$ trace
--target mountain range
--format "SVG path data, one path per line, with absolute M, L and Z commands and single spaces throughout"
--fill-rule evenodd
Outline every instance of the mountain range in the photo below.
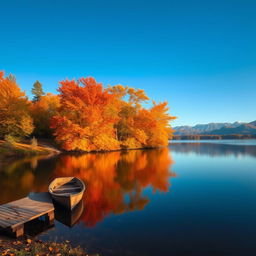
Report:
M 175 131 L 174 135 L 229 135 L 238 134 L 255 135 L 256 133 L 256 121 L 252 121 L 254 122 L 246 123 L 242 122 L 226 123 L 216 123 L 202 124 L 198 124 L 194 126 L 180 126 L 172 127 Z

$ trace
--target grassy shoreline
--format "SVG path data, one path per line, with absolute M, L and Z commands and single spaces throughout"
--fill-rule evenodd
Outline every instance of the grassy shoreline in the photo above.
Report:
M 62 153 L 75 154 L 75 155 L 86 154 L 93 153 L 91 154 L 99 153 L 103 153 L 120 151 L 137 150 L 150 150 L 159 148 L 163 148 L 161 147 L 151 147 L 131 148 L 122 148 L 110 150 L 100 150 L 84 151 L 78 150 L 68 151 L 62 150 L 56 147 L 51 141 L 47 140 L 39 140 L 38 146 L 33 146 L 28 142 L 24 142 L 22 143 L 16 142 L 11 145 L 8 145 L 4 140 L 0 140 L 0 155 L 5 156 L 13 157 L 18 156 L 25 156 L 46 155 L 53 155 Z
M 4 155 L 5 156 L 23 156 L 42 155 L 47 155 L 52 154 L 52 155 L 61 153 L 61 151 L 51 145 L 41 142 L 39 142 L 39 144 L 35 146 L 30 145 L 30 144 L 25 142 L 21 143 L 17 142 L 10 144 L 4 141 L 5 140 L 0 140 L 0 154 Z

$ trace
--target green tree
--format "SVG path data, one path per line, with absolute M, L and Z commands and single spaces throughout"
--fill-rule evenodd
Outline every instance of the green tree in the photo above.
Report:
M 37 80 L 33 85 L 33 87 L 31 91 L 34 96 L 33 101 L 35 102 L 40 100 L 41 96 L 42 96 L 46 93 L 44 93 L 42 88 L 42 84 Z
M 16 83 L 16 77 L 12 74 L 10 73 L 8 77 L 7 78 L 7 79 Z

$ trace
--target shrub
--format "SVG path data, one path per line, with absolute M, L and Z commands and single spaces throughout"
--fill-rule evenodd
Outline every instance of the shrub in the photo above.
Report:
M 15 145 L 16 141 L 17 141 L 15 137 L 11 135 L 5 135 L 4 139 L 5 141 L 5 145 L 9 147 L 13 147 Z
M 37 140 L 33 135 L 33 138 L 31 140 L 31 146 L 34 148 L 38 146 L 38 144 Z

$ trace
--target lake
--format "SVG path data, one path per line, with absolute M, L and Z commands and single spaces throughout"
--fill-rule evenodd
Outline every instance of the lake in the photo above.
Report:
M 64 221 L 55 221 L 55 227 L 36 236 L 43 240 L 69 241 L 73 246 L 80 245 L 90 253 L 99 253 L 106 256 L 187 255 L 203 256 L 210 255 L 244 255 L 248 256 L 256 254 L 256 140 L 223 140 L 221 141 L 174 141 L 166 148 L 151 150 L 133 150 L 126 152 L 117 152 L 76 155 L 64 154 L 53 157 L 44 156 L 14 159 L 2 159 L 0 167 L 0 182 L 1 188 L 0 205 L 26 196 L 32 192 L 42 192 L 47 191 L 50 181 L 56 177 L 63 176 L 76 176 L 82 178 L 87 187 L 84 197 L 80 218 L 71 227 Z

